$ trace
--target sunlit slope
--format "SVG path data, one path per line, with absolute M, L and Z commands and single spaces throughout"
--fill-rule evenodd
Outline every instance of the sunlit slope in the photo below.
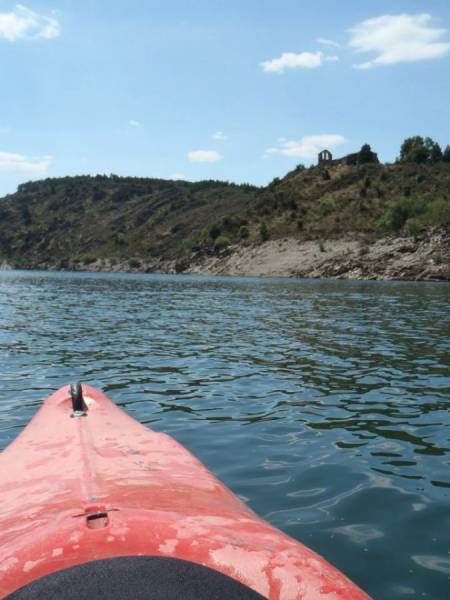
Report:
M 285 237 L 307 240 L 325 240 L 359 232 L 379 237 L 390 231 L 421 236 L 427 229 L 448 226 L 450 222 L 450 163 L 440 163 L 433 165 L 398 164 L 386 165 L 340 166 L 329 168 L 298 168 L 263 188 L 216 181 L 189 182 L 141 178 L 122 178 L 115 176 L 84 176 L 53 179 L 23 184 L 17 192 L 0 200 L 0 258 L 15 266 L 77 268 L 99 259 L 122 262 L 155 259 L 185 261 L 194 253 L 218 253 L 230 244 L 244 244 Z

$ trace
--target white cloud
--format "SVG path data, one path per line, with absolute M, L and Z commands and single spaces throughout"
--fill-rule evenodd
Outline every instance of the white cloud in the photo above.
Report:
M 447 33 L 447 29 L 435 28 L 431 25 L 432 17 L 428 14 L 401 14 L 399 15 L 385 15 L 363 21 L 350 30 L 350 46 L 360 53 L 367 53 L 372 52 L 376 54 L 374 59 L 354 65 L 356 69 L 368 69 L 378 66 L 438 58 L 450 53 L 450 42 L 441 40 Z
M 340 44 L 332 40 L 324 38 L 319 38 L 318 37 L 317 42 L 323 45 L 330 46 L 338 48 L 340 47 Z
M 60 26 L 59 22 L 55 16 L 48 16 L 40 15 L 22 5 L 18 4 L 12 12 L 0 12 L 0 38 L 12 42 L 19 40 L 27 40 L 50 39 L 60 35 Z
M 227 136 L 221 131 L 217 131 L 212 135 L 212 139 L 222 141 L 227 139 Z
M 194 162 L 216 162 L 224 158 L 215 150 L 199 150 L 195 151 L 189 151 L 188 156 L 189 161 Z
M 331 62 L 338 62 L 340 60 L 339 56 L 335 55 L 329 55 L 331 56 L 326 56 L 326 59 L 324 60 Z
M 187 178 L 185 174 L 176 172 L 178 173 L 173 173 L 170 177 L 170 179 L 175 180 L 187 180 Z
M 311 52 L 291 53 L 293 52 L 282 53 L 280 57 L 265 61 L 261 63 L 263 70 L 270 73 L 282 73 L 287 69 L 313 69 L 321 66 L 323 62 L 323 53 L 319 51 L 315 52 Z
M 13 172 L 17 172 L 35 174 L 43 173 L 47 172 L 51 164 L 52 160 L 52 156 L 36 157 L 28 157 L 20 154 L 7 152 L 0 152 L 0 170 Z
M 135 120 L 131 120 L 127 123 L 132 127 L 140 127 L 141 125 L 141 123 L 139 121 Z
M 335 134 L 320 134 L 322 135 L 305 136 L 297 141 L 282 140 L 278 147 L 267 148 L 265 155 L 280 154 L 289 157 L 296 157 L 306 159 L 316 158 L 317 154 L 324 149 L 331 149 L 343 144 L 347 143 L 346 138 L 341 135 Z

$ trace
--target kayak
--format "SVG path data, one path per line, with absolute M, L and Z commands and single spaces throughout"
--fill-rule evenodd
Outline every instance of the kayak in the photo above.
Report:
M 129 416 L 100 391 L 87 385 L 76 384 L 59 389 L 45 401 L 25 429 L 0 455 L 0 598 L 18 600 L 44 598 L 167 599 L 254 598 L 318 600 L 366 600 L 370 597 L 318 554 L 261 519 L 210 472 L 187 450 L 168 435 L 150 430 Z

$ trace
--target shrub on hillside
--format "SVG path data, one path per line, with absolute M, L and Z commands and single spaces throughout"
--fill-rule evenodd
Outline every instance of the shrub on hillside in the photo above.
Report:
M 435 200 L 431 202 L 427 205 L 427 209 L 424 215 L 423 214 L 422 220 L 425 225 L 441 227 L 445 226 L 450 225 L 450 200 L 441 198 Z
M 393 231 L 397 231 L 401 230 L 408 219 L 422 214 L 426 209 L 426 204 L 423 199 L 411 198 L 401 198 L 386 209 L 378 224 L 379 228 Z
M 219 235 L 216 239 L 214 245 L 215 250 L 219 252 L 225 249 L 229 246 L 230 246 L 231 242 L 229 238 L 223 235 Z
M 268 240 L 269 238 L 270 237 L 268 228 L 266 223 L 264 222 L 262 222 L 260 226 L 259 231 L 260 240 L 263 241 L 263 242 Z
M 398 231 L 404 228 L 411 235 L 417 235 L 418 232 L 428 226 L 435 227 L 443 227 L 450 224 L 450 200 L 441 198 L 428 203 L 422 199 L 412 198 L 402 198 L 386 209 L 384 214 L 377 225 L 381 228 L 393 231 Z
M 189 253 L 194 251 L 194 252 L 202 249 L 211 245 L 211 239 L 208 230 L 203 229 L 199 231 L 194 232 L 185 238 L 182 242 L 182 247 L 184 251 Z
M 242 239 L 248 239 L 249 235 L 249 230 L 247 226 L 244 225 L 240 227 L 239 232 L 239 238 Z
M 408 235 L 414 237 L 418 236 L 423 227 L 422 227 L 419 219 L 415 218 L 409 218 L 405 225 L 405 230 Z
M 211 225 L 209 229 L 209 235 L 212 240 L 216 240 L 220 235 L 221 234 L 221 230 L 220 226 L 216 223 L 215 223 Z

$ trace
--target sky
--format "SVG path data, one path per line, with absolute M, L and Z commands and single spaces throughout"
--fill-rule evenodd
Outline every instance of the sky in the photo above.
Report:
M 384 162 L 394 161 L 404 138 L 413 135 L 430 136 L 444 146 L 450 143 L 450 2 L 446 0 L 343 0 L 126 0 L 24 0 L 24 4 L 0 0 L 0 195 L 14 192 L 18 184 L 32 179 L 97 173 L 196 180 L 217 179 L 262 185 L 301 164 L 315 163 L 318 151 L 328 147 L 337 157 L 356 150 L 368 142 Z

